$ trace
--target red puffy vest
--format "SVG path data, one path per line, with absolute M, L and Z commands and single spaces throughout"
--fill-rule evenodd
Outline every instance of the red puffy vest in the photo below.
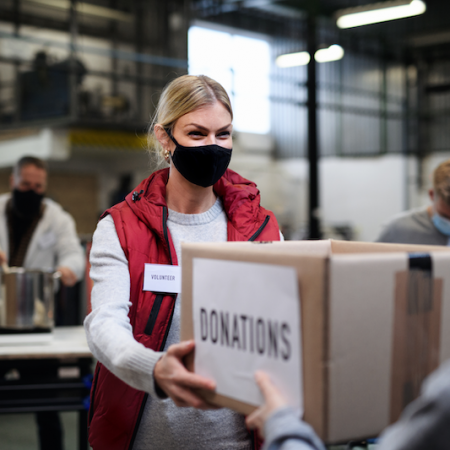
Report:
M 159 294 L 142 290 L 144 267 L 145 263 L 177 265 L 177 257 L 167 225 L 168 209 L 165 201 L 166 185 L 169 174 L 168 168 L 154 173 L 140 184 L 133 193 L 129 194 L 124 201 L 104 213 L 112 216 L 121 246 L 128 260 L 130 276 L 130 297 L 132 304 L 129 312 L 134 338 L 148 348 L 158 351 L 163 349 L 170 325 L 175 304 L 176 296 Z M 88 419 L 90 445 L 96 450 L 123 450 L 132 449 L 135 438 L 148 395 L 129 386 L 114 375 L 99 362 L 95 371 L 91 394 L 91 403 Z M 274 214 L 260 206 L 260 196 L 256 185 L 228 169 L 225 174 L 214 186 L 214 190 L 221 199 L 228 218 L 227 233 L 229 241 L 262 240 L 268 241 L 279 240 L 279 228 Z

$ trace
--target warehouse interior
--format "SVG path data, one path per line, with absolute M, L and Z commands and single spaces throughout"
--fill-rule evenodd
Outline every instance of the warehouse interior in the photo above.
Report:
M 160 93 L 165 85 L 182 74 L 206 74 L 222 83 L 230 95 L 235 111 L 231 168 L 258 185 L 264 207 L 274 212 L 286 240 L 333 239 L 374 242 L 389 219 L 405 210 L 428 205 L 432 171 L 441 162 L 450 158 L 450 3 L 442 0 L 426 0 L 426 13 L 414 17 L 342 30 L 335 24 L 338 11 L 375 3 L 369 0 L 4 0 L 0 1 L 0 193 L 8 192 L 12 166 L 21 156 L 32 155 L 46 160 L 49 168 L 48 195 L 74 217 L 82 244 L 88 247 L 100 215 L 158 168 L 148 133 Z M 33 414 L 0 414 L 0 442 L 8 442 L 7 450 L 38 449 Z M 275 60 L 281 55 L 299 52 L 314 53 L 338 44 L 345 52 L 339 60 L 281 68 Z M 66 450 L 76 449 L 76 413 L 63 413 Z M 84 280 L 77 288 L 78 305 L 70 325 L 81 324 L 86 311 L 88 283 Z

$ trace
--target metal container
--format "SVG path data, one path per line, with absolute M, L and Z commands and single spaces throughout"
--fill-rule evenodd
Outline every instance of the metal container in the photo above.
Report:
M 54 326 L 54 296 L 60 276 L 59 272 L 24 269 L 20 267 L 11 267 L 8 272 L 1 271 L 0 310 L 0 329 L 7 333 L 7 330 L 20 332 L 21 331 L 26 332 L 51 330 Z

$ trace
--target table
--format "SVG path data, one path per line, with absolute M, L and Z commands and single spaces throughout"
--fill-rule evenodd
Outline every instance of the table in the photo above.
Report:
M 88 450 L 87 435 L 87 411 L 93 358 L 87 344 L 83 326 L 72 327 L 58 327 L 53 330 L 53 339 L 46 343 L 32 343 L 16 345 L 6 344 L 2 345 L 2 336 L 0 336 L 0 414 L 23 413 L 30 413 L 44 411 L 79 411 L 78 420 L 79 450 Z

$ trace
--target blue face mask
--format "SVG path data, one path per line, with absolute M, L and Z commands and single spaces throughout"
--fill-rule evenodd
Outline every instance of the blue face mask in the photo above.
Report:
M 443 234 L 450 237 L 450 220 L 449 220 L 434 212 L 433 216 L 432 217 L 432 221 L 435 227 Z

